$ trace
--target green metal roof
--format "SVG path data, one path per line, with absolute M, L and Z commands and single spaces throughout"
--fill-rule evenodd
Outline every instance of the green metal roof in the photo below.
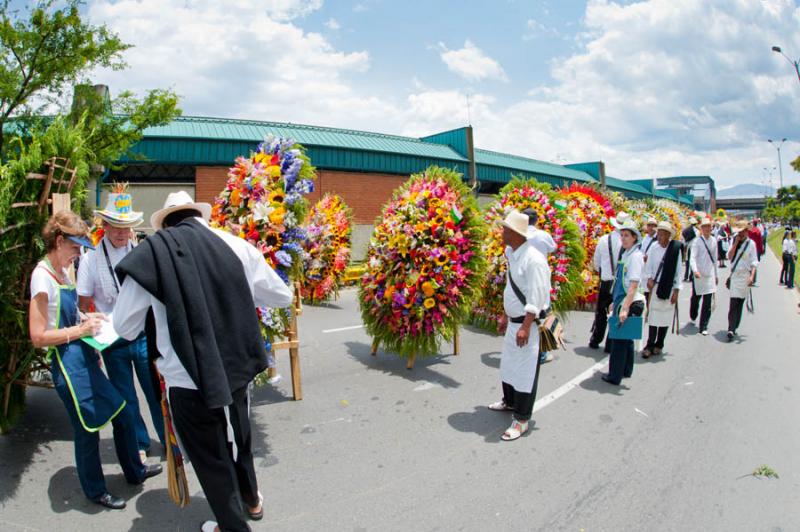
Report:
M 651 197 L 652 193 L 644 187 L 638 184 L 628 181 L 612 177 L 613 176 L 606 176 L 606 185 L 607 187 L 633 197 L 641 198 L 646 197 Z
M 466 162 L 465 158 L 447 145 L 429 143 L 415 138 L 360 131 L 286 123 L 263 122 L 259 121 L 182 116 L 177 118 L 168 125 L 148 128 L 144 133 L 144 139 L 175 139 L 213 141 L 232 143 L 245 142 L 254 147 L 253 143 L 261 142 L 268 134 L 290 138 L 307 147 L 313 146 L 408 155 L 418 157 Z
M 481 179 L 480 166 L 491 167 L 501 170 L 500 174 L 511 174 L 515 175 L 526 174 L 533 177 L 540 176 L 549 176 L 559 178 L 564 181 L 591 182 L 595 181 L 587 173 L 569 168 L 556 164 L 550 163 L 515 155 L 501 153 L 482 149 L 475 149 L 475 161 L 479 168 L 478 178 Z M 491 168 L 486 168 L 487 180 L 497 181 L 490 176 L 499 172 L 492 172 Z

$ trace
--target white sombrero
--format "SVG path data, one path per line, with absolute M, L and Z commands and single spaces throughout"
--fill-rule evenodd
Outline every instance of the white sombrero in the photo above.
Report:
M 128 193 L 109 193 L 105 209 L 101 210 L 95 210 L 94 214 L 111 225 L 117 227 L 135 227 L 139 225 L 143 222 L 143 212 L 137 212 L 132 210 L 132 196 Z
M 156 230 L 161 230 L 164 218 L 173 212 L 192 209 L 200 212 L 202 217 L 206 220 L 210 219 L 212 207 L 209 203 L 196 203 L 186 191 L 181 190 L 177 192 L 171 193 L 167 196 L 163 208 L 153 213 L 150 219 L 151 226 Z

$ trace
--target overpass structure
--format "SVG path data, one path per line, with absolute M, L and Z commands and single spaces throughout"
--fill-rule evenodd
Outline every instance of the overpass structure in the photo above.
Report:
M 722 208 L 726 211 L 733 214 L 759 214 L 766 206 L 767 197 L 763 196 L 743 196 L 741 197 L 725 197 L 716 199 L 716 208 Z
M 673 190 L 677 190 L 680 194 L 689 194 L 694 196 L 695 208 L 706 212 L 714 212 L 718 208 L 716 194 L 716 190 L 714 180 L 709 176 L 674 176 L 670 177 L 663 177 L 655 179 L 657 188 L 668 188 Z

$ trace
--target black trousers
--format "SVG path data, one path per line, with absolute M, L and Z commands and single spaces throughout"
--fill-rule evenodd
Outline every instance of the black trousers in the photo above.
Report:
M 521 421 L 527 421 L 531 419 L 533 407 L 538 389 L 538 381 L 541 364 L 537 361 L 536 371 L 531 393 L 520 392 L 506 382 L 502 382 L 503 396 L 503 402 L 508 406 L 513 408 L 513 415 L 516 420 Z
M 664 348 L 664 342 L 667 334 L 669 330 L 669 327 L 661 327 L 649 326 L 649 332 L 646 347 L 651 350 L 656 347 L 662 349 Z
M 734 332 L 737 330 L 740 324 L 745 302 L 745 298 L 735 298 L 731 297 L 728 314 L 728 330 Z
M 627 340 L 609 339 L 611 350 L 609 364 L 609 379 L 616 384 L 620 383 L 623 377 L 628 378 L 632 376 L 634 364 L 634 353 L 633 340 Z
M 591 332 L 590 344 L 595 345 L 602 343 L 605 338 L 608 318 L 607 319 L 608 306 L 613 302 L 612 293 L 613 281 L 601 281 L 599 289 L 596 309 Z
M 168 393 L 175 429 L 194 469 L 221 531 L 250 531 L 243 506 L 255 507 L 259 505 L 258 490 L 253 461 L 251 434 L 248 407 L 247 387 L 233 393 L 233 404 L 228 407 L 238 453 L 235 462 L 232 455 L 232 448 L 227 439 L 227 424 L 224 409 L 208 409 L 199 391 L 172 387 Z
M 685 268 L 684 281 L 688 281 L 691 280 L 692 274 L 692 272 L 690 266 L 691 249 L 689 248 L 688 248 L 686 253 L 685 264 Z
M 779 283 L 784 284 L 787 279 L 787 275 L 788 265 L 791 255 L 783 252 L 782 257 L 782 266 L 780 274 L 780 278 Z
M 692 293 L 690 301 L 690 317 L 692 320 L 696 320 L 698 316 L 698 309 L 700 309 L 700 315 L 699 330 L 702 331 L 707 330 L 710 319 L 713 294 L 697 295 L 695 291 L 694 282 L 692 284 Z M 700 302 L 702 298 L 702 307 L 700 307 Z
M 783 254 L 783 268 L 781 274 L 781 279 L 787 287 L 792 288 L 794 287 L 795 268 L 795 260 L 793 254 Z

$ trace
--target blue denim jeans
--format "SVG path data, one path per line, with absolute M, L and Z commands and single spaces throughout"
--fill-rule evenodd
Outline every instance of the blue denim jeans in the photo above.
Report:
M 80 421 L 66 381 L 57 363 L 53 363 L 51 369 L 55 388 L 67 411 L 73 429 L 75 458 L 77 473 L 83 491 L 87 498 L 94 501 L 98 500 L 107 490 L 101 463 L 99 447 L 99 431 L 93 432 L 86 431 Z M 138 484 L 144 481 L 145 469 L 140 460 L 134 432 L 134 422 L 130 406 L 126 405 L 112 421 L 115 450 L 126 480 L 132 484 Z
M 164 424 L 161 406 L 154 388 L 150 374 L 146 340 L 143 335 L 131 342 L 120 341 L 120 344 L 108 348 L 102 353 L 107 373 L 112 384 L 127 402 L 133 416 L 139 450 L 150 450 L 150 437 L 142 417 L 133 379 L 133 373 L 135 372 L 146 399 L 149 408 L 152 421 L 162 446 L 165 442 L 164 433 Z

